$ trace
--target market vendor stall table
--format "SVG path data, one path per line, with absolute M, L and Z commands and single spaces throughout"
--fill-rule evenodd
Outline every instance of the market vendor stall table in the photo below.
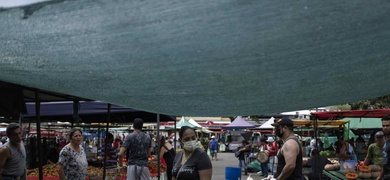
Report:
M 324 170 L 323 173 L 326 176 L 333 180 L 348 180 L 345 175 L 346 174 L 340 171 L 328 171 Z M 374 179 L 366 179 L 358 178 L 355 180 L 376 180 Z

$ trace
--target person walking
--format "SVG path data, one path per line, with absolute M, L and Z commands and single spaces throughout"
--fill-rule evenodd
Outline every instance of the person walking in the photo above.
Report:
M 243 170 L 245 175 L 247 175 L 247 165 L 249 162 L 248 154 L 251 152 L 251 148 L 248 144 L 246 140 L 242 140 L 242 142 L 241 146 L 238 147 L 237 150 L 239 152 L 238 159 L 239 160 L 238 167 L 240 167 L 242 171 Z
M 385 140 L 385 142 L 383 146 L 383 164 L 381 173 L 377 180 L 390 180 L 390 156 L 389 158 L 390 150 L 390 116 L 386 116 L 381 119 L 382 123 L 382 130 L 384 134 Z
M 268 159 L 269 157 L 269 153 L 267 147 L 267 143 L 265 138 L 261 138 L 260 141 L 259 153 L 262 152 L 264 152 L 268 154 Z M 260 162 L 261 168 L 262 177 L 263 176 L 268 177 L 268 162 Z M 269 162 L 269 159 L 268 160 Z
M 197 139 L 195 130 L 188 126 L 182 126 L 179 132 L 179 143 L 184 149 L 177 153 L 174 160 L 174 164 L 172 172 L 173 180 L 211 180 L 212 176 L 212 164 L 210 159 L 206 152 L 196 147 L 196 143 Z
M 201 142 L 203 146 L 206 153 L 208 153 L 209 148 L 209 144 L 210 142 L 208 138 L 207 137 L 203 138 L 202 136 L 201 141 Z
M 216 161 L 217 159 L 218 148 L 219 146 L 218 141 L 216 139 L 214 135 L 211 137 L 212 139 L 209 144 L 210 152 L 212 158 L 211 160 L 215 159 Z
M 128 150 L 128 154 L 127 161 L 128 165 L 127 170 L 127 180 L 150 180 L 150 173 L 148 169 L 148 158 L 151 152 L 151 140 L 150 136 L 143 132 L 142 131 L 143 124 L 143 120 L 139 118 L 136 118 L 133 123 L 134 132 L 127 135 L 123 144 L 118 154 L 118 162 L 120 167 L 124 166 L 123 165 L 122 160 L 124 153 Z
M 2 180 L 13 180 L 20 179 L 25 180 L 27 176 L 26 175 L 26 153 L 25 148 L 22 141 L 22 130 L 19 125 L 20 124 L 14 123 L 10 123 L 6 129 L 6 133 L 9 139 L 9 142 L 5 143 L 1 149 L 0 147 L 0 171 Z
M 70 142 L 61 149 L 58 162 L 58 169 L 59 167 L 58 174 L 60 180 L 85 180 L 87 172 L 88 163 L 84 149 L 81 145 L 83 141 L 82 131 L 77 128 L 72 128 L 69 133 L 69 138 Z
M 291 119 L 284 117 L 278 122 L 272 124 L 275 128 L 275 132 L 276 136 L 281 137 L 284 143 L 277 155 L 278 162 L 276 172 L 277 173 L 273 176 L 279 180 L 300 180 L 304 179 L 302 172 L 302 148 L 301 148 L 297 138 L 295 136 L 293 130 L 293 123 Z
M 275 157 L 277 152 L 277 144 L 274 139 L 275 138 L 269 137 L 268 138 L 266 141 L 267 142 L 266 149 L 266 150 L 268 154 L 270 167 L 271 174 L 274 174 Z
M 368 149 L 367 155 L 364 161 L 364 165 L 368 166 L 368 165 L 372 164 L 381 166 L 382 168 L 383 158 L 383 151 L 384 139 L 384 135 L 382 131 L 378 131 L 375 135 L 375 139 L 376 143 L 371 144 Z

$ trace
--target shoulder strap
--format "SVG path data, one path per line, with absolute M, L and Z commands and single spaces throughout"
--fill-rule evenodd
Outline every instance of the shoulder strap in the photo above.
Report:
M 196 158 L 196 154 L 198 150 L 198 148 L 196 148 L 192 153 L 187 160 L 180 168 L 177 174 L 176 179 L 179 179 L 179 176 L 182 169 L 189 161 L 192 161 L 190 160 L 194 158 L 191 158 L 195 155 Z M 183 153 L 179 154 L 182 156 L 184 152 L 182 150 L 181 152 Z
M 172 157 L 174 158 L 175 157 L 168 148 L 164 145 L 163 146 L 171 156 Z

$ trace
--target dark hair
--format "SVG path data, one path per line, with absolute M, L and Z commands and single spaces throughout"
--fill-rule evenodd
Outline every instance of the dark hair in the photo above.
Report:
M 390 115 L 386 116 L 385 116 L 380 120 L 382 121 L 386 121 L 390 120 Z
M 312 152 L 313 157 L 314 156 L 319 154 L 319 150 L 317 149 L 313 149 Z
M 112 133 L 108 133 L 107 138 L 108 139 L 109 139 L 113 140 L 114 138 L 114 137 Z
M 266 138 L 262 138 L 261 137 L 260 142 L 265 142 L 266 144 Z
M 160 139 L 160 148 L 164 146 L 166 140 L 164 136 L 161 136 Z
M 135 120 L 134 118 L 133 125 L 134 130 L 135 129 L 142 130 L 143 124 L 143 120 L 140 118 L 136 118 Z
M 180 140 L 183 136 L 184 132 L 188 129 L 190 129 L 194 131 L 195 133 L 195 130 L 188 126 L 182 126 L 180 129 L 179 134 L 179 138 Z
M 247 141 L 246 140 L 242 140 L 242 143 L 246 143 L 247 145 Z
M 69 139 L 72 139 L 73 134 L 77 131 L 79 131 L 82 135 L 82 131 L 78 128 L 72 128 L 69 132 Z
M 11 123 L 7 126 L 6 131 L 7 136 L 11 136 L 14 130 L 15 130 L 21 127 L 20 126 L 20 125 L 16 123 Z

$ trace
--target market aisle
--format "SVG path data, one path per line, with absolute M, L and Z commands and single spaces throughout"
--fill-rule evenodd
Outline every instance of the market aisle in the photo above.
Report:
M 238 160 L 234 155 L 234 153 L 226 152 L 222 153 L 218 153 L 218 161 L 212 161 L 213 169 L 213 174 L 212 179 L 215 180 L 225 180 L 225 168 L 228 167 L 238 167 Z M 265 177 L 261 176 L 260 176 L 255 173 L 247 173 L 252 175 L 250 176 L 255 180 L 259 180 Z M 242 172 L 241 180 L 246 180 L 248 176 L 244 175 L 244 172 Z

